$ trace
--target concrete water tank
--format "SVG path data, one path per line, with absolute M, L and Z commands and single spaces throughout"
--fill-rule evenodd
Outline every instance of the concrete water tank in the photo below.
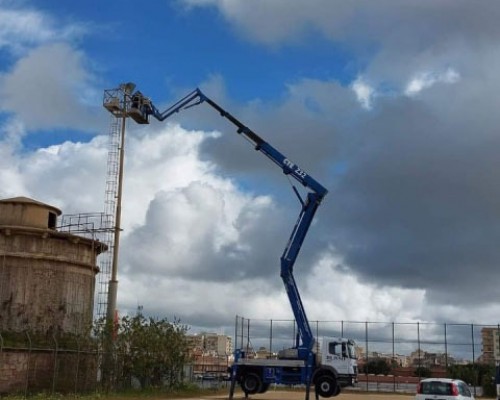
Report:
M 55 207 L 24 197 L 0 200 L 0 332 L 7 332 L 66 333 L 80 335 L 88 333 L 92 320 L 95 279 L 98 270 L 96 262 L 97 255 L 105 250 L 105 246 L 97 241 L 56 230 L 56 223 L 61 211 Z

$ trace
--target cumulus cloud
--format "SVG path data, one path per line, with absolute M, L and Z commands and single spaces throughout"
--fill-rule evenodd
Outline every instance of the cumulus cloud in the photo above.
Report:
M 360 281 L 338 257 L 332 251 L 323 254 L 306 279 L 306 290 L 309 297 L 305 301 L 309 315 L 315 320 L 334 321 L 383 321 L 414 322 L 422 316 L 422 308 L 425 304 L 425 289 L 406 289 L 396 286 L 374 284 Z
M 83 53 L 73 49 L 70 45 L 63 43 L 58 43 L 37 47 L 18 60 L 10 71 L 4 72 L 0 77 L 0 109 L 5 112 L 11 113 L 23 122 L 27 129 L 34 130 L 65 128 L 78 129 L 85 131 L 94 131 L 104 124 L 103 113 L 97 113 L 88 104 L 89 89 L 92 85 L 94 78 L 85 66 L 85 57 Z M 95 97 L 91 103 L 100 104 Z
M 374 5 L 320 1 L 312 8 L 310 2 L 264 1 L 250 7 L 245 1 L 185 0 L 184 5 L 216 7 L 238 30 L 262 44 L 296 43 L 318 35 L 352 48 L 363 68 L 352 83 L 303 77 L 286 84 L 280 100 L 239 103 L 226 94 L 221 76 L 215 76 L 202 87 L 224 107 L 330 189 L 301 252 L 295 271 L 310 319 L 449 320 L 469 322 L 472 312 L 476 321 L 488 321 L 500 311 L 494 302 L 499 276 L 497 245 L 500 239 L 498 206 L 498 128 L 497 96 L 500 83 L 497 71 L 499 25 L 494 13 L 469 2 L 453 1 L 445 14 L 427 2 L 409 1 L 404 10 L 385 0 Z M 127 133 L 119 302 L 121 310 L 133 312 L 138 303 L 157 315 L 175 314 L 188 322 L 208 326 L 231 325 L 234 314 L 274 318 L 292 318 L 279 277 L 279 258 L 300 207 L 282 171 L 242 141 L 232 125 L 204 104 L 176 119 L 182 123 L 133 128 Z M 40 129 L 95 129 L 106 125 L 103 111 L 92 114 L 87 103 L 101 104 L 86 97 L 94 78 L 87 67 L 86 55 L 68 44 L 51 42 L 51 26 L 42 17 L 32 24 L 41 32 L 40 47 L 27 49 L 0 77 L 1 109 L 12 118 L 3 126 L 0 147 L 0 192 L 3 197 L 26 195 L 62 208 L 66 213 L 102 210 L 106 156 L 106 138 L 98 136 L 87 143 L 67 142 L 31 151 L 22 147 L 20 137 Z
M 404 7 L 398 6 L 391 0 L 378 1 L 374 3 L 358 0 L 343 3 L 324 0 L 315 1 L 313 6 L 307 0 L 293 1 L 279 0 L 270 2 L 262 0 L 250 4 L 244 0 L 227 1 L 221 0 L 180 0 L 188 9 L 196 7 L 213 7 L 245 38 L 269 46 L 277 47 L 306 42 L 320 37 L 349 50 L 355 56 L 353 68 L 357 68 L 376 88 L 403 93 L 409 81 L 426 71 L 446 71 L 451 64 L 460 74 L 464 64 L 476 63 L 487 52 L 495 49 L 500 30 L 497 22 L 500 5 L 491 3 L 480 6 L 465 0 L 434 3 L 416 0 L 406 1 Z
M 220 139 L 220 134 L 184 130 L 180 126 L 168 124 L 160 129 L 131 129 L 126 151 L 125 184 L 122 251 L 119 275 L 119 306 L 122 313 L 132 312 L 141 304 L 148 313 L 160 316 L 179 317 L 186 323 L 212 328 L 231 326 L 235 314 L 254 318 L 293 319 L 279 273 L 279 258 L 292 228 L 296 210 L 277 205 L 275 195 L 261 196 L 242 190 L 233 180 L 220 177 L 211 162 L 201 160 L 202 143 Z M 3 190 L 2 197 L 25 195 L 60 207 L 66 214 L 101 210 L 107 146 L 107 137 L 99 136 L 86 143 L 65 143 L 27 152 L 14 145 L 0 147 L 4 153 L 0 186 Z M 335 320 L 373 316 L 387 318 L 397 315 L 404 307 L 412 290 L 388 289 L 383 294 L 374 286 L 366 285 L 337 268 L 333 256 L 324 253 L 320 259 L 308 245 L 297 265 L 300 285 L 311 319 Z M 348 312 L 347 305 L 354 300 L 360 306 L 355 313 Z M 421 290 L 417 292 L 414 301 L 422 301 Z M 350 287 L 350 297 L 341 288 Z
M 41 201 L 63 209 L 67 213 L 102 211 L 106 156 L 107 151 L 105 137 L 96 137 L 87 144 L 68 142 L 46 148 L 40 148 L 28 153 L 22 146 L 14 143 L 7 137 L 0 142 L 0 164 L 1 168 L 0 179 L 0 196 L 4 198 L 22 196 L 32 197 Z M 16 132 L 11 124 L 7 129 L 11 135 L 23 135 L 24 131 Z
M 0 4 L 0 19 L 1 23 L 0 34 L 0 49 L 4 48 L 17 55 L 24 53 L 27 50 L 36 46 L 53 41 L 70 40 L 79 37 L 86 32 L 84 25 L 79 23 L 62 24 L 55 20 L 52 16 L 37 9 L 14 7 L 3 0 Z
M 432 76 L 432 84 L 414 96 L 394 93 L 390 96 L 377 97 L 377 107 L 369 114 L 360 108 L 354 91 L 333 82 L 304 80 L 289 86 L 287 97 L 279 104 L 273 104 L 272 112 L 266 113 L 266 104 L 253 104 L 236 109 L 236 114 L 258 132 L 300 164 L 313 166 L 312 175 L 329 188 L 330 192 L 320 209 L 311 242 L 306 241 L 299 263 L 305 267 L 295 269 L 299 282 L 306 281 L 319 262 L 318 253 L 330 244 L 348 268 L 345 279 L 354 279 L 345 286 L 361 285 L 367 297 L 355 298 L 359 318 L 369 315 L 410 320 L 414 318 L 467 321 L 468 316 L 457 313 L 458 308 L 448 307 L 451 303 L 466 304 L 469 310 L 475 309 L 476 320 L 490 321 L 491 306 L 483 313 L 476 308 L 489 303 L 496 289 L 495 280 L 483 281 L 483 275 L 496 276 L 496 244 L 499 238 L 495 222 L 499 217 L 493 202 L 500 195 L 496 189 L 499 169 L 496 155 L 498 116 L 495 110 L 495 88 L 499 81 L 491 67 L 498 55 L 493 52 L 486 57 L 488 61 L 459 75 L 452 69 Z M 293 199 L 280 190 L 282 174 L 256 155 L 253 159 L 241 139 L 225 126 L 223 130 L 224 145 L 211 141 L 203 142 L 201 156 L 241 177 L 260 176 L 257 187 L 269 189 L 287 203 Z M 344 279 L 340 273 L 326 282 Z M 331 314 L 341 315 L 345 305 Z M 329 305 L 338 304 L 345 304 L 337 298 Z M 324 175 L 320 166 L 327 168 L 330 174 Z M 442 307 L 444 314 L 434 310 L 436 306 Z M 406 314 L 406 308 L 416 312 Z M 412 302 L 421 306 L 411 308 Z

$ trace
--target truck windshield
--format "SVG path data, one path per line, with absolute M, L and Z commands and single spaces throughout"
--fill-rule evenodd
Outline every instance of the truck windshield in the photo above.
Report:
M 355 348 L 356 347 L 352 344 L 350 343 L 349 342 L 347 347 L 348 349 L 349 358 L 353 359 L 357 359 Z

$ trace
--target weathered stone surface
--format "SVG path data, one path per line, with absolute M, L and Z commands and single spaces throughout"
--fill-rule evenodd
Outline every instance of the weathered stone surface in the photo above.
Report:
M 96 357 L 94 353 L 83 353 L 78 351 L 78 345 L 67 350 L 55 345 L 57 338 L 79 337 L 88 338 L 92 322 L 95 279 L 98 269 L 96 265 L 96 257 L 104 248 L 100 242 L 55 230 L 57 216 L 61 213 L 57 208 L 26 198 L 0 200 L 0 339 L 0 393 L 6 393 L 45 390 L 71 391 L 94 387 L 96 380 Z M 25 338 L 23 332 L 29 332 Z M 77 379 L 77 373 L 82 375 Z

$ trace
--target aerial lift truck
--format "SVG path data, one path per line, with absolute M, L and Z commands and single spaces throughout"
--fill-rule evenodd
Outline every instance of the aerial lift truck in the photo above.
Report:
M 325 188 L 298 166 L 207 96 L 200 89 L 196 89 L 164 111 L 159 111 L 150 100 L 138 91 L 130 95 L 130 107 L 126 109 L 127 115 L 140 124 L 148 124 L 151 116 L 161 121 L 184 109 L 204 103 L 209 105 L 236 126 L 237 132 L 249 141 L 257 151 L 261 152 L 282 169 L 284 174 L 292 177 L 309 190 L 304 200 L 296 187 L 292 185 L 301 205 L 301 210 L 285 249 L 281 257 L 281 268 L 280 272 L 297 325 L 297 335 L 294 348 L 281 350 L 276 359 L 253 359 L 242 349 L 235 349 L 234 362 L 230 370 L 231 383 L 229 397 L 233 398 L 235 383 L 239 383 L 246 396 L 250 394 L 263 393 L 269 388 L 270 384 L 306 385 L 306 400 L 308 400 L 310 387 L 314 387 L 316 396 L 331 397 L 338 395 L 341 387 L 353 385 L 357 380 L 357 361 L 354 341 L 343 338 L 324 338 L 319 347 L 315 340 L 293 274 L 293 267 L 318 207 L 327 193 Z M 113 99 L 105 97 L 104 106 L 108 108 L 112 106 Z

